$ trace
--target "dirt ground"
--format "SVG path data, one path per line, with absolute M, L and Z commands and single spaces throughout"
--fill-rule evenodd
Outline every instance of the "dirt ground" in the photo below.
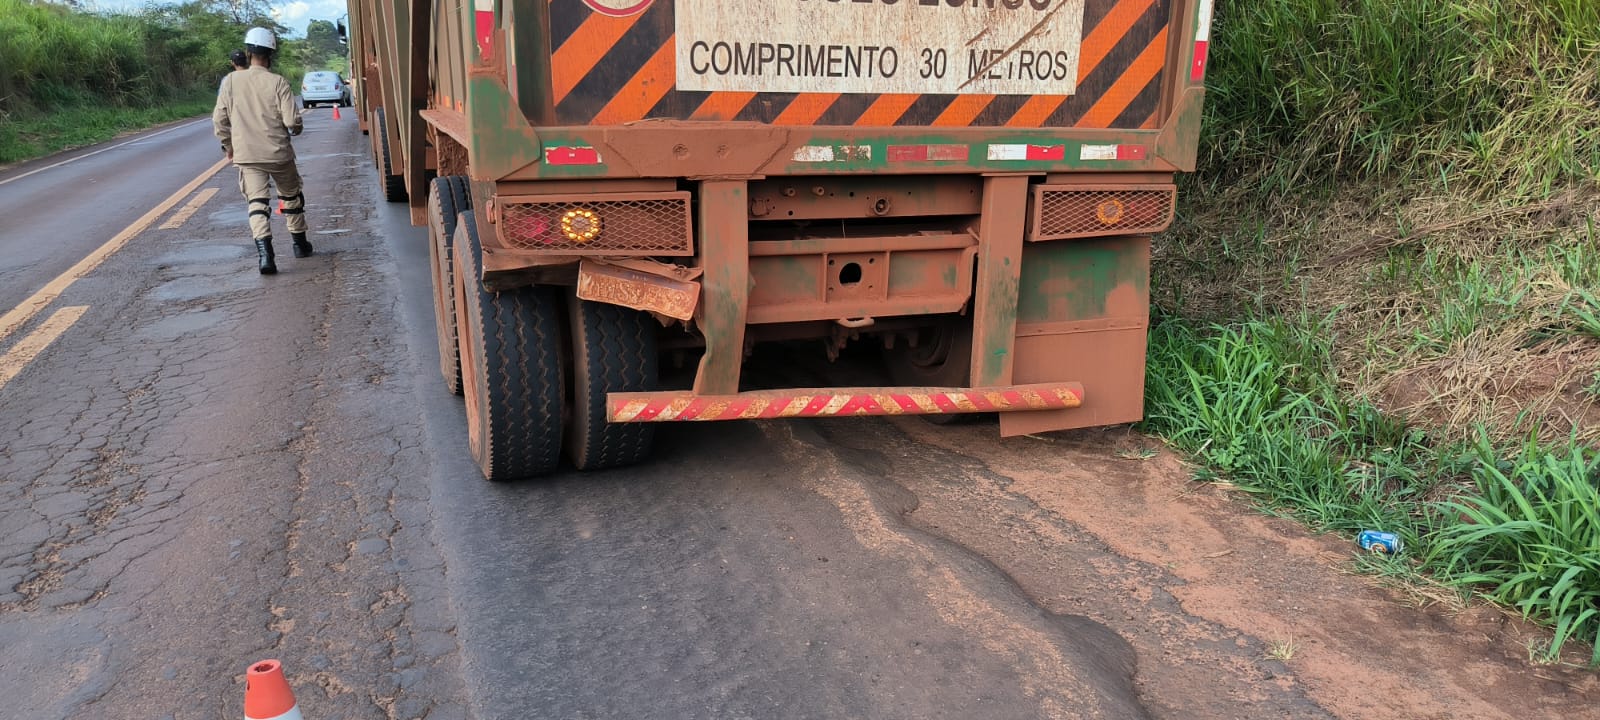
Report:
M 1190 469 L 1159 441 L 1122 428 L 995 440 L 993 424 L 936 428 L 911 418 L 891 423 L 904 436 L 874 438 L 912 462 L 910 469 L 891 464 L 890 479 L 910 487 L 921 500 L 907 522 L 971 547 L 1009 573 L 1035 602 L 1051 612 L 1081 614 L 1106 624 L 1132 643 L 1138 655 L 1137 682 L 1142 701 L 1158 716 L 1259 717 L 1273 692 L 1303 694 L 1334 716 L 1344 718 L 1473 718 L 1596 717 L 1600 675 L 1581 667 L 1531 663 L 1529 648 L 1548 642 L 1549 633 L 1489 606 L 1433 601 L 1416 592 L 1382 586 L 1379 578 L 1354 572 L 1358 552 L 1351 538 L 1313 534 L 1295 522 L 1264 515 L 1239 493 L 1218 485 L 1192 481 Z M 1121 597 L 1081 597 L 1070 566 L 1075 556 L 1087 557 L 1105 581 L 1092 585 L 1121 588 Z M 917 473 L 917 462 L 943 462 L 944 479 L 933 473 Z M 1237 682 L 1218 683 L 1217 662 L 1232 666 Z M 865 445 L 869 436 L 850 439 L 825 429 L 835 442 Z M 1088 555 L 1080 545 L 1102 542 L 1110 554 Z M 1239 648 L 1255 648 L 1259 662 L 1240 663 Z M 973 506 L 992 508 L 994 516 L 973 516 Z M 1277 716 L 1304 716 L 1300 709 L 1285 708 Z M 1070 531 L 1087 531 L 1088 543 Z

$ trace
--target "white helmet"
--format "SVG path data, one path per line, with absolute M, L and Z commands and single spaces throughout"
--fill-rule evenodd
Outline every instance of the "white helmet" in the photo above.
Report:
M 257 46 L 269 50 L 276 50 L 276 40 L 273 32 L 269 29 L 261 27 L 254 27 L 247 31 L 244 42 L 248 46 Z

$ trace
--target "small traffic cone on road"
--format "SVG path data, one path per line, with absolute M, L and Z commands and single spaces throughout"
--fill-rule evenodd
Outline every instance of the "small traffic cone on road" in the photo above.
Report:
M 339 107 L 336 103 L 333 108 L 332 115 L 332 119 L 336 121 L 341 119 Z
M 285 203 L 280 197 L 280 204 L 277 210 L 277 214 L 281 215 L 284 214 Z
M 292 691 L 283 674 L 281 663 L 277 660 L 266 660 L 251 665 L 247 671 L 244 710 L 245 720 L 303 720 Z

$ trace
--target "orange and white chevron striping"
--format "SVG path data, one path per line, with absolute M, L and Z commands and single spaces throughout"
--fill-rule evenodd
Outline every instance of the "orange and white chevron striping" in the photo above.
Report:
M 1055 383 L 984 389 L 935 388 L 856 388 L 825 390 L 794 390 L 753 392 L 718 396 L 704 396 L 675 392 L 645 393 L 619 393 L 608 396 L 608 418 L 614 423 L 767 419 L 806 417 L 953 414 L 966 413 L 1056 410 L 1081 406 L 1084 391 L 1079 383 Z

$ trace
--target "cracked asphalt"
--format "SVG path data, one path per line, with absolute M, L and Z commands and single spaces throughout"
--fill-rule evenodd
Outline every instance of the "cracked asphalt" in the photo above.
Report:
M 1403 676 L 1425 692 L 1369 692 L 1392 675 L 1352 675 L 1347 669 L 1398 664 L 1457 646 L 1450 617 L 1395 613 L 1391 596 L 1348 579 L 1343 543 L 1263 520 L 1225 498 L 1201 503 L 1179 462 L 1141 464 L 1152 443 L 1122 430 L 1000 441 L 992 424 L 938 429 L 910 419 L 664 425 L 655 461 L 638 468 L 507 485 L 485 484 L 467 456 L 463 410 L 438 377 L 424 231 L 380 197 L 367 146 L 350 113 L 338 124 L 317 110 L 297 143 L 316 255 L 295 260 L 280 236 L 279 276 L 258 276 L 231 167 L 200 184 L 219 191 L 176 229 L 159 228 L 190 195 L 1 342 L 0 428 L 0 718 L 237 718 L 246 666 L 262 658 L 282 659 L 306 718 L 962 718 L 1511 717 L 1534 701 L 1473 668 Z M 16 180 L 54 160 L 0 172 L 0 314 L 7 311 L 217 160 L 204 122 Z M 749 377 L 770 385 L 873 384 L 870 362 L 825 369 L 781 351 L 757 353 Z M 1592 703 L 1596 684 L 1543 669 L 1548 709 Z M 65 307 L 86 309 L 35 357 L 19 351 Z M 1297 661 L 1271 650 L 1284 632 L 1314 638 Z M 1320 614 L 1365 618 L 1354 630 L 1308 627 Z M 1515 652 L 1503 623 L 1474 652 Z
M 177 230 L 148 229 L 92 273 L 69 287 L 55 305 L 88 306 L 86 314 L 0 391 L 0 692 L 9 718 L 205 718 L 238 716 L 244 667 L 264 657 L 283 658 L 301 689 L 307 718 L 467 718 L 455 630 L 429 514 L 424 423 L 414 403 L 412 371 L 395 317 L 396 292 L 385 251 L 366 231 L 375 209 L 362 183 L 367 165 L 347 126 L 323 125 L 297 143 L 315 209 L 313 259 L 282 258 L 279 277 L 257 276 L 231 167 L 204 183 L 220 192 Z M 37 256 L 81 256 L 115 232 L 117 223 L 97 218 L 81 223 L 84 248 L 63 247 L 79 240 L 75 215 L 102 212 L 125 224 L 216 160 L 205 124 L 1 186 L 0 200 L 23 197 L 23 184 L 50 182 L 63 188 L 61 202 L 5 207 L 4 248 L 56 247 Z M 70 188 L 148 161 L 165 162 L 172 170 L 135 212 L 80 204 Z M 52 277 L 20 267 L 0 275 L 14 302 Z M 54 233 L 23 233 L 42 217 L 54 219 Z

